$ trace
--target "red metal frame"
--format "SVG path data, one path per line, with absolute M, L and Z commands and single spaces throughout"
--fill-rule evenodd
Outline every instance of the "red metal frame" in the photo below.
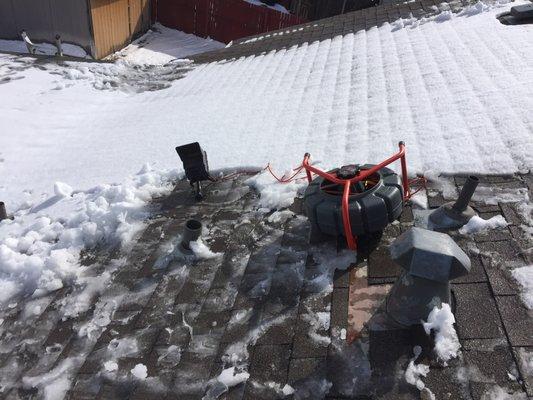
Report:
M 370 176 L 390 164 L 400 159 L 402 172 L 402 184 L 404 192 L 404 201 L 408 200 L 412 195 L 408 178 L 406 158 L 405 155 L 406 151 L 404 142 L 399 142 L 399 150 L 396 154 L 379 164 L 367 170 L 361 171 L 356 177 L 349 179 L 341 179 L 329 173 L 323 171 L 314 167 L 309 164 L 310 154 L 306 152 L 302 165 L 306 171 L 308 182 L 312 181 L 312 172 L 336 184 L 344 186 L 342 201 L 342 215 L 346 238 L 348 246 L 351 250 L 357 250 L 357 244 L 356 239 L 352 233 L 351 225 L 349 215 L 349 198 L 350 186 L 354 183 L 359 182 Z

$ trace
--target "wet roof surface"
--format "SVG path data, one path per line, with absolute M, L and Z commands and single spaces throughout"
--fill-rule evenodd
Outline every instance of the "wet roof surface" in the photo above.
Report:
M 513 393 L 532 393 L 531 378 L 522 367 L 522 358 L 531 353 L 533 323 L 519 297 L 518 287 L 510 278 L 509 269 L 531 263 L 530 243 L 520 227 L 525 224 L 517 210 L 521 202 L 489 204 L 481 196 L 473 205 L 483 219 L 501 213 L 511 225 L 506 228 L 472 236 L 452 235 L 472 259 L 472 272 L 453 284 L 456 327 L 463 348 L 459 357 L 444 367 L 434 360 L 431 339 L 419 328 L 371 332 L 365 323 L 375 314 L 399 270 L 391 263 L 386 245 L 413 224 L 413 205 L 405 208 L 399 222 L 389 225 L 379 245 L 346 271 L 333 272 L 332 265 L 346 263 L 346 252 L 338 249 L 336 241 L 310 245 L 310 225 L 301 213 L 299 199 L 288 210 L 271 214 L 258 211 L 257 194 L 240 179 L 210 185 L 205 202 L 196 203 L 186 182 L 180 182 L 170 197 L 158 200 L 148 227 L 125 259 L 106 250 L 85 259 L 96 275 L 104 270 L 112 271 L 112 283 L 93 299 L 90 310 L 66 321 L 59 320 L 58 310 L 67 297 L 63 289 L 39 301 L 41 312 L 27 313 L 30 303 L 18 304 L 4 312 L 0 343 L 5 347 L 13 344 L 13 351 L 1 354 L 0 378 L 5 398 L 35 398 L 36 389 L 26 390 L 23 382 L 50 370 L 61 371 L 73 382 L 68 399 L 147 399 L 156 395 L 170 399 L 222 398 L 227 399 L 263 399 L 282 398 L 282 389 L 287 382 L 296 390 L 294 398 L 343 398 L 420 399 L 418 389 L 406 383 L 403 375 L 417 345 L 424 349 L 418 361 L 431 366 L 425 383 L 439 399 L 480 399 L 498 386 Z M 186 220 L 194 217 L 203 221 L 205 242 L 218 257 L 196 260 L 168 256 L 168 243 L 175 243 Z M 481 189 L 513 193 L 518 189 L 532 193 L 532 175 L 482 178 Z M 214 379 L 230 364 L 250 373 L 248 381 L 227 390 Z M 444 202 L 443 192 L 429 187 L 429 207 L 436 207 Z M 147 367 L 147 380 L 134 380 L 130 371 L 139 363 Z M 451 185 L 462 184 L 462 178 L 442 178 Z M 117 369 L 110 368 L 109 361 L 116 362 Z

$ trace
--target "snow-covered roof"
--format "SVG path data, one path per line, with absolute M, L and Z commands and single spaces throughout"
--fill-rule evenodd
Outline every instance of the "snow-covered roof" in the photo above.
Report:
M 399 6 L 389 6 L 348 14 L 305 27 L 294 27 L 289 33 L 229 47 L 214 54 L 227 60 L 196 65 L 184 78 L 169 82 L 166 89 L 133 93 L 131 88 L 141 81 L 176 79 L 167 69 L 151 69 L 143 76 L 123 62 L 112 65 L 67 63 L 63 66 L 47 65 L 45 70 L 31 68 L 31 62 L 18 59 L 8 62 L 23 65 L 24 71 L 10 70 L 10 79 L 24 77 L 1 87 L 0 110 L 4 135 L 2 153 L 4 174 L 1 197 L 20 201 L 24 190 L 50 193 L 55 180 L 65 181 L 78 190 L 105 182 L 120 182 L 147 161 L 159 168 L 173 168 L 179 165 L 174 146 L 197 140 L 207 150 L 212 168 L 271 164 L 278 171 L 298 165 L 306 151 L 327 167 L 349 162 L 377 162 L 395 152 L 398 140 L 406 141 L 411 172 L 449 172 L 508 173 L 531 168 L 533 161 L 533 56 L 532 25 L 503 26 L 495 16 L 509 9 L 512 4 L 476 4 L 453 14 L 454 5 L 425 6 L 426 0 Z M 247 56 L 229 59 L 237 50 L 246 48 Z M 434 16 L 423 17 L 432 8 Z M 368 28 L 356 30 L 362 22 Z

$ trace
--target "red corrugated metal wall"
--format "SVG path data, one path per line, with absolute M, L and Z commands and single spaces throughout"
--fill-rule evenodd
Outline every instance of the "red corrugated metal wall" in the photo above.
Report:
M 152 0 L 153 19 L 166 26 L 203 37 L 210 37 L 216 40 L 227 43 L 233 40 L 244 37 L 299 24 L 306 22 L 293 14 L 284 14 L 266 7 L 256 6 L 241 0 Z

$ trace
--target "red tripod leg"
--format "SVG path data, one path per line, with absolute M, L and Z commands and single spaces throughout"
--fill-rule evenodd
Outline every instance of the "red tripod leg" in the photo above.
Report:
M 357 249 L 356 239 L 352 233 L 351 224 L 349 214 L 349 196 L 351 181 L 346 181 L 344 185 L 343 197 L 342 206 L 342 212 L 343 222 L 347 244 L 349 249 L 356 251 Z

